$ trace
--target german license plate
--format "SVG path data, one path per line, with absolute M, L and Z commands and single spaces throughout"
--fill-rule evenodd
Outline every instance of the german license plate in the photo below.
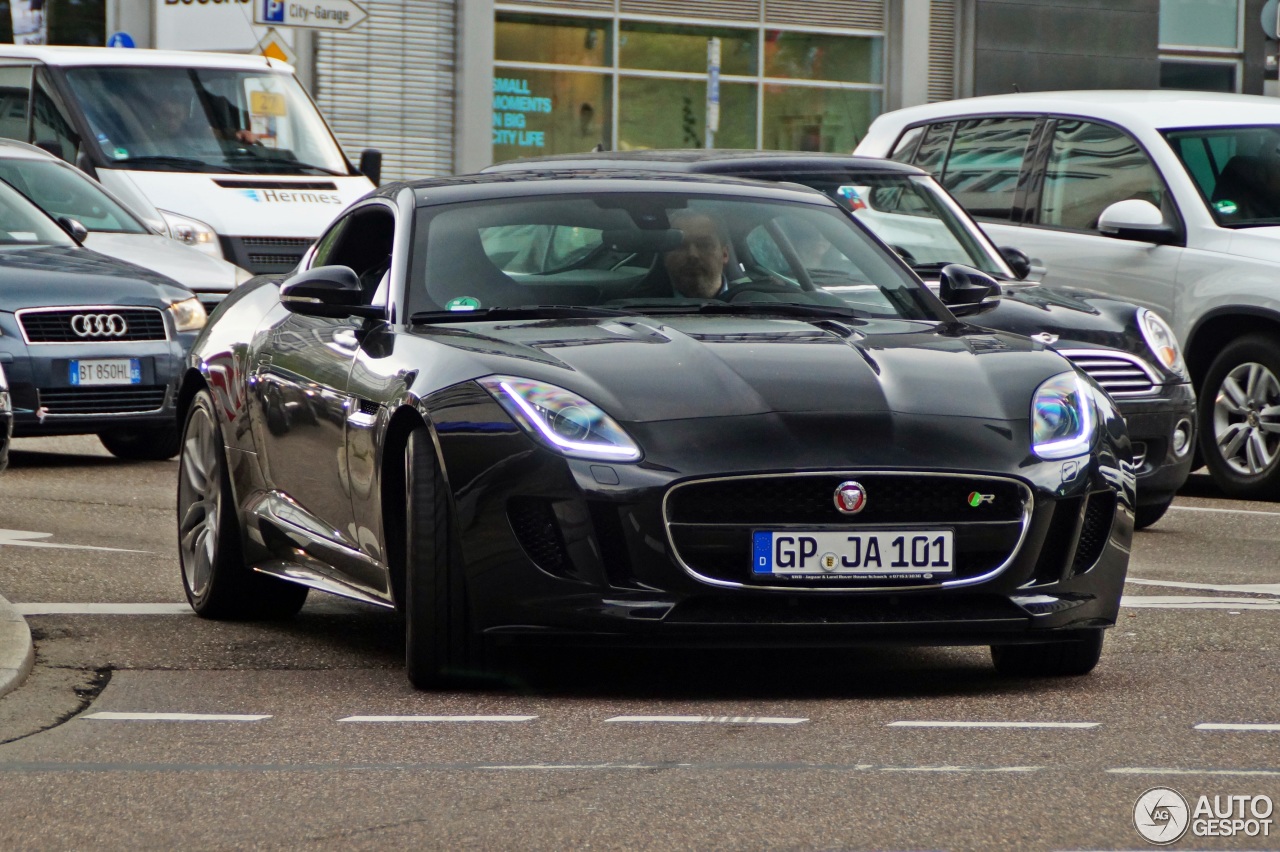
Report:
M 69 381 L 72 386 L 117 385 L 138 384 L 142 382 L 140 359 L 96 359 L 92 360 L 69 360 Z
M 803 579 L 830 577 L 856 577 L 862 579 L 913 579 L 930 580 L 947 577 L 954 573 L 954 543 L 952 530 L 871 531 L 753 531 L 753 574 Z

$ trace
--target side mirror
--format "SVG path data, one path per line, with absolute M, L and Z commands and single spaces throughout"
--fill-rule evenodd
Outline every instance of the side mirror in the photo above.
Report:
M 293 276 L 282 283 L 280 289 L 281 302 L 287 310 L 303 315 L 337 317 L 359 316 L 373 318 L 385 318 L 385 308 L 369 305 L 364 290 L 356 273 L 350 267 L 334 265 L 314 268 Z
M 358 168 L 359 172 L 369 178 L 376 187 L 380 185 L 382 161 L 382 151 L 370 148 L 362 150 Z
M 89 235 L 89 231 L 82 223 L 75 219 L 65 216 L 57 217 L 57 224 L 79 245 L 83 245 Z
M 975 313 L 986 301 L 1000 298 L 1001 290 L 999 283 L 989 275 L 974 268 L 958 264 L 949 264 L 941 270 L 939 280 L 939 297 L 957 316 Z
M 1119 239 L 1165 244 L 1176 241 L 1175 229 L 1165 223 L 1163 215 L 1157 206 L 1148 201 L 1139 199 L 1129 199 L 1111 204 L 1101 214 L 1098 221 L 1098 229 L 1102 234 Z
M 1031 262 L 1029 256 L 1018 248 L 1010 246 L 1001 246 L 998 251 L 1018 280 L 1025 280 L 1031 272 Z

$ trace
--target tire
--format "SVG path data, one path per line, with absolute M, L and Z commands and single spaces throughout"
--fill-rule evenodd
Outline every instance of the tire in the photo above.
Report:
M 1280 498 L 1280 348 L 1266 337 L 1255 335 L 1240 338 L 1227 345 L 1209 367 L 1199 394 L 1199 424 L 1202 454 L 1214 482 L 1227 496 L 1239 499 L 1268 500 Z
M 102 432 L 98 436 L 105 448 L 113 455 L 119 458 L 132 461 L 161 461 L 174 458 L 180 451 L 181 436 L 176 427 L 154 427 L 152 428 L 125 429 Z
M 406 520 L 405 586 L 406 672 L 411 683 L 418 689 L 432 689 L 450 685 L 474 666 L 479 642 L 470 634 L 465 587 L 453 556 L 452 520 L 447 490 L 430 433 L 426 427 L 419 427 L 410 434 L 406 454 L 405 504 Z
M 308 588 L 251 571 L 244 561 L 238 517 L 231 488 L 221 432 L 209 393 L 202 390 L 195 396 L 186 419 L 181 448 L 177 502 L 179 554 L 182 581 L 188 602 L 198 615 L 212 619 L 284 619 L 296 614 L 306 600 Z
M 1082 631 L 1078 639 L 1048 642 L 1039 644 L 995 645 L 991 646 L 991 656 L 996 669 L 1001 675 L 1017 677 L 1049 677 L 1086 675 L 1094 669 L 1100 658 L 1105 633 L 1101 627 Z
M 1137 506 L 1135 510 L 1135 529 L 1144 529 L 1154 524 L 1162 518 L 1172 504 L 1174 498 L 1171 494 L 1167 499 L 1160 502 Z

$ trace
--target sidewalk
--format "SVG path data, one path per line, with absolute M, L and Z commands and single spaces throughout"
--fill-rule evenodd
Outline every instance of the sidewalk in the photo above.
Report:
M 25 620 L 4 597 L 0 595 L 0 697 L 19 686 L 31 670 L 34 660 L 34 653 L 31 634 Z

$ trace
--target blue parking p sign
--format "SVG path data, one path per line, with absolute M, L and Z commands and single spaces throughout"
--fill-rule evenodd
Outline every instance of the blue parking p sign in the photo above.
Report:
M 259 0 L 263 5 L 263 21 L 269 23 L 284 23 L 285 17 L 285 4 L 284 0 Z

